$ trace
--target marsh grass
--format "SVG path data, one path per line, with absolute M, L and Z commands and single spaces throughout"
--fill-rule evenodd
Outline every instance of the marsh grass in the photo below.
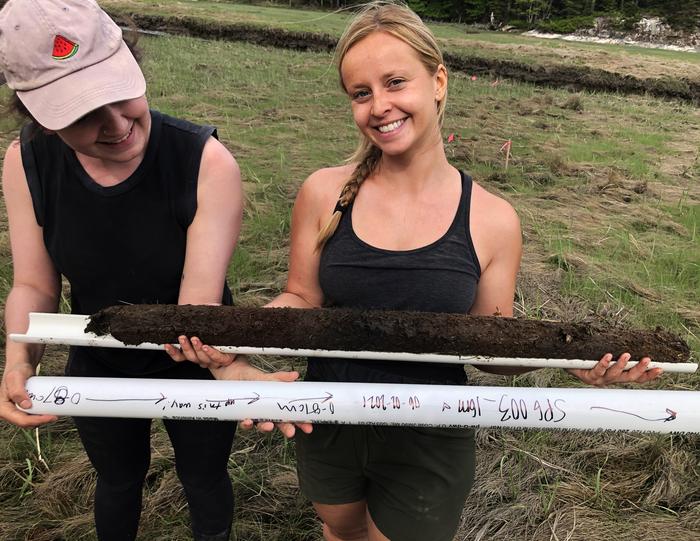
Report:
M 586 66 L 606 69 L 613 72 L 651 79 L 672 78 L 700 80 L 700 56 L 693 53 L 651 49 L 639 47 L 570 42 L 529 37 L 505 32 L 485 32 L 466 25 L 431 22 L 430 27 L 447 51 L 491 59 L 514 60 L 535 66 L 559 64 L 573 66 Z M 152 15 L 167 15 L 171 17 L 193 17 L 217 23 L 243 24 L 268 28 L 277 28 L 294 32 L 308 32 L 328 34 L 336 38 L 340 36 L 350 16 L 349 10 L 329 11 L 289 9 L 279 5 L 267 5 L 263 3 L 199 0 L 168 1 L 155 3 L 148 0 L 104 0 L 100 3 L 113 13 Z
M 511 201 L 519 212 L 524 230 L 525 252 L 515 305 L 519 316 L 619 322 L 643 326 L 663 326 L 689 339 L 696 359 L 700 353 L 698 311 L 700 191 L 697 180 L 700 116 L 693 106 L 647 98 L 537 88 L 527 85 L 454 75 L 444 133 L 458 135 L 446 150 L 455 166 L 469 170 L 481 184 Z M 356 133 L 329 54 L 299 53 L 235 43 L 168 37 L 143 39 L 151 105 L 167 113 L 218 126 L 220 136 L 242 165 L 247 200 L 243 233 L 228 276 L 241 304 L 259 305 L 284 287 L 291 202 L 304 177 L 319 167 L 340 163 L 354 148 Z M 700 440 L 694 435 L 495 430 L 478 431 L 478 480 L 466 505 L 457 540 L 694 540 L 700 530 Z M 5 425 L 0 428 L 0 538 L 10 540 L 94 539 L 90 506 L 94 480 L 69 419 L 39 430 L 44 466 L 38 458 L 34 435 Z M 236 530 L 240 541 L 320 540 L 320 528 L 308 503 L 300 496 L 294 470 L 293 444 L 275 436 L 239 433 L 229 465 L 236 492 Z M 188 540 L 189 521 L 182 492 L 173 472 L 172 452 L 160 422 L 153 422 L 153 460 L 146 487 L 140 540 Z M 562 371 L 544 370 L 511 379 L 468 370 L 474 384 L 557 386 L 579 385 Z M 6 222 L 2 219 L 0 253 L 3 263 L 0 284 L 5 294 L 11 280 Z M 667 376 L 649 387 L 700 390 L 696 376 Z M 47 352 L 42 374 L 61 374 L 66 350 L 54 347 Z M 303 360 L 259 358 L 265 368 L 303 368 Z M 510 138 L 513 155 L 507 171 L 500 147 Z M 566 107 L 574 95 L 581 107 Z

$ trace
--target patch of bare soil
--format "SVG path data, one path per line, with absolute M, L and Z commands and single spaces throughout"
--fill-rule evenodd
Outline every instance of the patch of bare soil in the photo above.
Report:
M 457 51 L 466 49 L 479 52 L 478 56 L 493 56 L 493 52 L 497 52 L 499 56 L 508 55 L 521 58 L 526 57 L 537 58 L 539 64 L 571 64 L 600 68 L 606 71 L 641 78 L 664 78 L 662 77 L 700 79 L 700 65 L 691 61 L 683 61 L 676 59 L 671 63 L 668 59 L 630 53 L 625 53 L 623 49 L 611 50 L 589 48 L 584 51 L 578 46 L 571 46 L 563 42 L 556 47 L 547 47 L 536 44 L 511 44 L 472 40 L 468 41 L 452 38 L 443 40 L 445 50 Z
M 555 87 L 566 87 L 577 90 L 616 92 L 627 94 L 647 94 L 658 97 L 679 99 L 700 104 L 700 82 L 682 78 L 640 78 L 585 66 L 549 65 L 532 65 L 509 60 L 491 59 L 472 56 L 445 54 L 445 59 L 450 68 L 469 73 L 489 73 L 496 77 L 503 77 L 534 84 Z
M 332 51 L 335 47 L 337 39 L 329 35 L 304 32 L 295 32 L 279 29 L 243 24 L 218 24 L 189 17 L 171 17 L 130 13 L 130 18 L 140 29 L 207 39 L 215 39 L 233 41 L 242 41 L 254 44 L 303 51 Z
M 370 351 L 543 358 L 596 359 L 611 351 L 616 357 L 625 352 L 631 353 L 634 360 L 648 355 L 657 361 L 682 362 L 689 360 L 690 350 L 682 339 L 663 330 L 641 331 L 618 329 L 598 329 L 588 323 L 570 323 L 488 316 L 472 316 L 457 314 L 336 309 L 244 308 L 221 306 L 130 305 L 109 307 L 91 316 L 86 330 L 100 335 L 109 334 L 127 344 L 152 343 L 176 343 L 180 335 L 197 336 L 205 343 L 214 345 L 355 351 Z
M 584 66 L 548 65 L 533 65 L 507 60 L 450 54 L 445 54 L 445 59 L 450 69 L 471 73 L 489 73 L 496 77 L 502 77 L 542 85 L 599 91 L 618 92 L 628 94 L 648 94 L 659 97 L 680 99 L 700 104 L 700 82 L 681 77 L 671 78 L 640 78 Z M 186 17 L 171 17 L 130 13 L 130 17 L 140 29 L 210 39 L 222 39 L 303 51 L 333 51 L 337 41 L 332 35 L 298 32 L 241 24 L 223 24 Z

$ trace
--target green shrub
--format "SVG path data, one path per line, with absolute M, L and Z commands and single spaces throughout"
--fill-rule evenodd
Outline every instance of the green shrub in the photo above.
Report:
M 561 19 L 555 19 L 547 21 L 539 21 L 536 28 L 541 31 L 548 32 L 566 34 L 572 33 L 580 29 L 593 27 L 595 17 L 591 15 L 586 15 L 582 16 L 579 16 Z

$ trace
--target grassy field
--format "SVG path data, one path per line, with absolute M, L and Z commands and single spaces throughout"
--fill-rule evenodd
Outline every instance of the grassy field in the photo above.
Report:
M 502 32 L 487 32 L 464 25 L 448 23 L 430 23 L 431 28 L 445 49 L 453 53 L 462 53 L 481 57 L 529 63 L 536 65 L 567 65 L 592 67 L 641 78 L 657 79 L 674 77 L 700 81 L 700 55 L 689 53 L 629 46 L 624 47 L 543 39 Z M 339 37 L 350 16 L 346 11 L 336 12 L 288 9 L 283 7 L 245 4 L 227 1 L 205 0 L 156 1 L 148 0 L 105 0 L 100 3 L 113 13 L 167 15 L 173 17 L 192 17 L 221 24 L 245 24 L 268 28 L 280 28 L 288 31 L 322 33 Z
M 516 307 L 519 316 L 607 322 L 637 327 L 662 326 L 685 337 L 698 360 L 700 350 L 700 111 L 688 103 L 601 93 L 581 93 L 452 74 L 444 136 L 457 135 L 446 148 L 453 165 L 471 171 L 478 183 L 510 200 L 519 213 L 524 229 L 525 254 L 517 291 Z M 238 302 L 256 306 L 278 293 L 285 280 L 290 206 L 300 182 L 317 167 L 340 163 L 352 150 L 356 137 L 346 98 L 340 92 L 330 54 L 293 52 L 244 44 L 176 37 L 142 38 L 151 105 L 167 113 L 218 126 L 220 137 L 242 166 L 247 198 L 244 230 L 228 276 Z M 696 435 L 656 435 L 631 433 L 482 430 L 478 431 L 478 481 L 466 505 L 457 540 L 696 540 L 700 534 L 700 438 Z M 0 539 L 43 541 L 94 539 L 90 509 L 94 480 L 69 419 L 64 419 L 37 432 L 0 426 Z M 239 541 L 296 541 L 320 539 L 320 528 L 307 501 L 299 494 L 294 467 L 293 443 L 278 437 L 239 432 L 229 466 L 237 497 L 236 530 Z M 188 540 L 189 526 L 185 503 L 174 473 L 172 452 L 161 425 L 155 422 L 152 463 L 147 483 L 140 540 Z M 271 25 L 280 17 L 306 25 L 313 13 L 206 2 L 167 2 L 169 10 L 205 17 L 219 9 L 218 17 L 237 17 L 247 9 Z M 474 384 L 572 386 L 578 383 L 561 371 L 545 370 L 509 379 L 468 370 Z M 4 299 L 12 279 L 4 210 L 0 222 L 0 294 Z M 665 376 L 650 388 L 700 390 L 698 376 Z M 57 346 L 48 350 L 42 373 L 61 374 L 66 350 Z M 16 132 L 6 114 L 0 117 L 0 146 L 3 150 Z M 303 360 L 259 358 L 262 366 L 304 368 Z M 671 71 L 692 60 L 668 55 L 663 61 Z M 510 138 L 513 155 L 507 170 L 500 147 Z M 338 33 L 342 25 L 324 18 L 317 29 Z M 165 2 L 119 2 L 162 11 Z M 607 46 L 610 56 L 633 54 Z M 598 49 L 581 46 L 579 57 Z M 647 55 L 634 51 L 642 63 Z

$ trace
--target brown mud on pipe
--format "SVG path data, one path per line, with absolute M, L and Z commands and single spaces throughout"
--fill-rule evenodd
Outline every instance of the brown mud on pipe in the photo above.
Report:
M 610 351 L 616 357 L 628 351 L 634 361 L 648 355 L 656 362 L 687 362 L 690 356 L 689 347 L 681 338 L 660 329 L 648 331 L 613 328 L 602 329 L 585 323 L 569 323 L 488 316 L 398 311 L 368 311 L 341 309 L 243 308 L 223 306 L 130 305 L 109 307 L 91 316 L 86 331 L 100 335 L 109 334 L 127 344 L 152 343 L 176 343 L 179 335 L 196 336 L 209 345 L 335 350 L 494 356 L 511 358 L 598 359 Z

